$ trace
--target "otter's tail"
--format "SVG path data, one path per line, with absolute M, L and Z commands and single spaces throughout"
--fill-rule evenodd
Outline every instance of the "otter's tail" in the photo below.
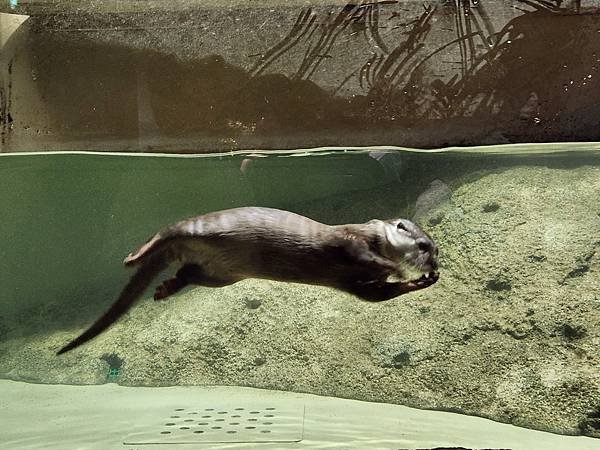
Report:
M 57 352 L 57 355 L 67 352 L 79 346 L 92 339 L 104 331 L 109 327 L 131 308 L 135 302 L 141 296 L 152 281 L 161 271 L 167 268 L 168 264 L 165 258 L 155 257 L 142 262 L 138 270 L 131 278 L 128 283 L 124 288 L 118 298 L 106 312 L 91 326 L 84 332 Z

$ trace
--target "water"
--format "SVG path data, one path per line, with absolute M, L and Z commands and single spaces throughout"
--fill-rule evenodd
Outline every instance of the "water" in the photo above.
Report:
M 599 263 L 600 259 L 600 152 L 597 144 L 559 144 L 471 148 L 426 152 L 397 149 L 326 149 L 249 155 L 184 156 L 78 153 L 1 155 L 0 160 L 1 259 L 0 378 L 43 384 L 90 385 L 114 383 L 124 386 L 246 386 L 459 412 L 544 431 L 600 437 L 600 361 L 597 350 L 600 339 Z M 221 209 L 254 205 L 291 210 L 326 223 L 360 223 L 374 218 L 415 217 L 440 245 L 441 280 L 432 287 L 380 304 L 370 304 L 328 288 L 251 279 L 220 289 L 191 288 L 165 302 L 151 302 L 151 292 L 109 330 L 75 351 L 56 357 L 55 352 L 94 321 L 113 301 L 130 274 L 121 265 L 122 259 L 158 230 L 179 219 Z M 84 402 L 65 413 L 104 420 L 95 405 Z M 600 440 L 576 440 L 568 448 L 593 448 Z M 14 440 L 7 448 L 34 448 L 38 441 Z M 339 438 L 338 445 L 356 443 L 357 436 Z M 81 448 L 93 448 L 94 443 L 81 437 Z M 438 445 L 461 442 L 441 439 Z M 1 385 L 8 395 L 11 384 Z

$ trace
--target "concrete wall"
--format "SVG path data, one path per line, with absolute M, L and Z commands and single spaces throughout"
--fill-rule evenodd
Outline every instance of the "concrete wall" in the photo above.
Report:
M 32 15 L 16 29 L 11 15 L 2 15 L 1 101 L 2 151 L 86 149 L 97 150 L 203 152 L 245 149 L 269 149 L 323 146 L 390 145 L 429 147 L 537 141 L 598 140 L 598 108 L 592 98 L 599 93 L 596 52 L 600 55 L 599 20 L 594 11 L 597 2 L 563 2 L 560 7 L 533 6 L 517 1 L 390 1 L 349 3 L 334 1 L 251 2 L 238 0 L 233 2 L 110 2 L 18 2 L 16 7 L 0 9 Z

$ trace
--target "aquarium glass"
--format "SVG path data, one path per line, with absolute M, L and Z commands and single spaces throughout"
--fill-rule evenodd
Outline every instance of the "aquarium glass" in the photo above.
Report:
M 121 1 L 117 2 L 0 0 L 0 449 L 351 448 L 433 448 L 600 449 L 600 151 L 598 99 L 600 27 L 596 1 L 315 1 Z M 56 353 L 107 313 L 112 318 L 90 339 L 61 355 Z

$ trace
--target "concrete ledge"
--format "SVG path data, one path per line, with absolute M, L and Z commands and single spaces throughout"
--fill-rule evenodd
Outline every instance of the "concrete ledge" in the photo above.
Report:
M 167 411 L 189 404 L 206 405 L 217 405 L 222 408 L 229 408 L 235 405 L 271 402 L 280 405 L 305 406 L 303 439 L 299 442 L 285 444 L 285 448 L 395 449 L 447 447 L 520 449 L 533 450 L 561 449 L 580 450 L 596 450 L 600 444 L 598 440 L 581 437 L 569 437 L 529 430 L 478 418 L 443 412 L 419 410 L 400 406 L 363 402 L 311 395 L 237 387 L 193 387 L 127 388 L 114 385 L 88 386 L 37 385 L 2 380 L 0 384 L 0 433 L 2 437 L 0 448 L 13 449 L 121 449 L 135 447 L 123 445 L 123 439 L 134 431 L 142 430 Z M 281 443 L 243 443 L 193 444 L 193 448 L 245 449 L 250 448 L 283 448 Z M 188 445 L 135 445 L 136 449 L 163 450 L 177 448 L 192 448 Z

